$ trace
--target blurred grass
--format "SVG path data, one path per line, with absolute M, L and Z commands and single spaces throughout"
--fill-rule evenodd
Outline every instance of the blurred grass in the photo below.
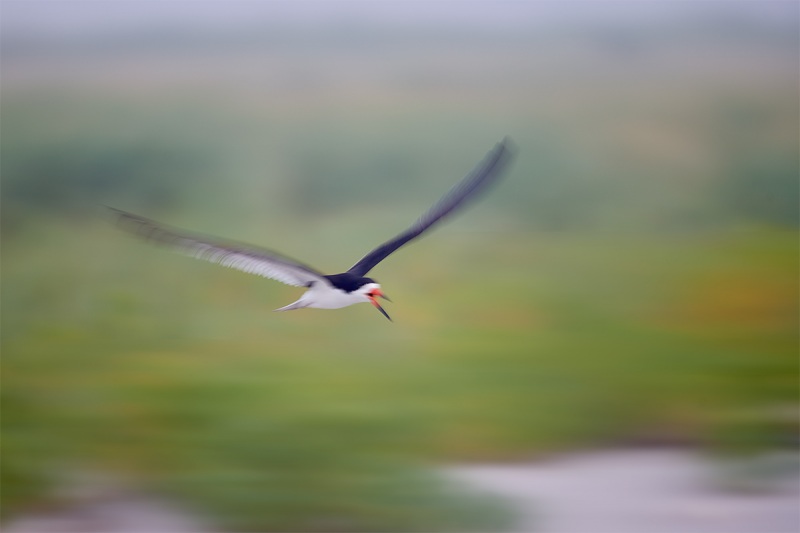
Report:
M 474 57 L 473 48 L 393 51 L 397 73 L 383 64 L 381 53 L 330 53 L 325 63 L 308 51 L 284 60 L 280 53 L 246 54 L 235 63 L 165 75 L 152 56 L 154 72 L 82 64 L 78 74 L 40 67 L 39 75 L 4 85 L 2 309 L 3 397 L 3 513 L 12 513 L 43 500 L 65 471 L 84 468 L 111 470 L 152 489 L 179 496 L 232 530 L 331 531 L 498 529 L 511 523 L 504 504 L 450 485 L 429 467 L 456 461 L 518 460 L 587 447 L 635 444 L 693 444 L 721 453 L 747 453 L 786 444 L 796 432 L 796 422 L 769 418 L 774 410 L 796 409 L 798 393 L 798 270 L 797 181 L 796 80 L 780 61 L 796 52 L 757 51 L 747 62 L 709 66 L 676 44 L 655 53 L 655 68 L 596 53 L 592 47 L 543 44 L 544 50 L 511 40 Z M 391 325 L 368 306 L 274 314 L 270 310 L 293 300 L 299 290 L 151 248 L 96 220 L 97 203 L 108 203 L 195 230 L 269 246 L 333 273 L 345 269 L 368 249 L 406 225 L 506 133 L 520 148 L 515 168 L 484 204 L 396 256 L 373 272 L 393 300 Z M 275 68 L 251 73 L 266 56 Z M 447 74 L 438 74 L 442 58 L 449 58 Z M 554 50 L 569 59 L 553 65 Z

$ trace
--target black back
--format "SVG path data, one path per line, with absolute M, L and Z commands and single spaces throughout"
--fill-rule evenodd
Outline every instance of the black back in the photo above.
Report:
M 348 293 L 350 293 L 358 289 L 368 283 L 376 283 L 373 279 L 367 277 L 363 277 L 347 272 L 344 273 L 324 276 L 333 286 Z
M 436 223 L 455 211 L 469 200 L 475 198 L 500 176 L 512 158 L 511 143 L 509 139 L 505 138 L 464 178 L 449 191 L 408 229 L 394 238 L 380 245 L 365 256 L 349 269 L 348 273 L 357 276 L 363 276 L 392 253 L 413 239 L 419 236 Z

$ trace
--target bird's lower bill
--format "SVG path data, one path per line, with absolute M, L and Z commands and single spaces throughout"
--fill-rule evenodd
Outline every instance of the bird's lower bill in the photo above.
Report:
M 379 289 L 375 289 L 372 293 L 368 295 L 369 299 L 373 306 L 375 306 L 388 320 L 392 321 L 391 317 L 388 314 L 376 300 L 376 296 L 380 297 L 387 300 L 387 301 L 391 301 L 387 296 L 382 293 Z

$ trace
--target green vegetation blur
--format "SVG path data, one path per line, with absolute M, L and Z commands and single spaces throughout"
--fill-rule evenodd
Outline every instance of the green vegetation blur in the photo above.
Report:
M 798 397 L 798 35 L 743 22 L 735 30 L 702 18 L 636 31 L 635 26 L 538 32 L 315 31 L 297 34 L 276 29 L 266 35 L 145 40 L 113 36 L 51 48 L 23 43 L 4 50 L 2 108 L 2 502 L 5 517 L 52 499 L 53 490 L 75 471 L 110 471 L 132 483 L 179 499 L 229 530 L 338 531 L 488 530 L 511 524 L 505 505 L 442 479 L 433 467 L 467 461 L 511 461 L 597 446 L 693 445 L 718 454 L 746 454 L 796 444 Z M 341 272 L 376 245 L 407 226 L 506 134 L 514 140 L 519 155 L 507 177 L 477 205 L 372 271 L 391 299 L 392 324 L 368 306 L 272 313 L 300 295 L 297 288 L 176 255 L 119 233 L 103 216 L 104 203 L 176 226 L 273 248 L 330 273 Z

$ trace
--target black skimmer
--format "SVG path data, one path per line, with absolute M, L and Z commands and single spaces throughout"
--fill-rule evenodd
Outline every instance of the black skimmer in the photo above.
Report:
M 325 275 L 306 265 L 277 253 L 247 245 L 210 238 L 174 229 L 143 217 L 108 207 L 116 217 L 118 226 L 151 241 L 169 246 L 190 256 L 279 281 L 289 285 L 306 287 L 307 291 L 296 301 L 275 311 L 285 311 L 307 307 L 329 309 L 341 308 L 358 303 L 371 302 L 388 320 L 392 320 L 377 301 L 378 297 L 389 300 L 375 280 L 365 276 L 369 271 L 399 248 L 419 236 L 483 191 L 500 176 L 513 157 L 509 139 L 505 139 L 494 147 L 478 165 L 405 231 L 371 251 L 348 270 L 339 274 Z

